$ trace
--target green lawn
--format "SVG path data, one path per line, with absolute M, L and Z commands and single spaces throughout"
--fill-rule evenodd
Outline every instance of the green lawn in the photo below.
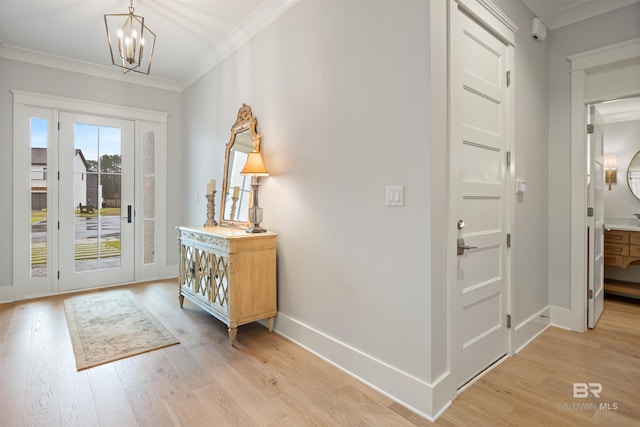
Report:
M 36 211 L 37 210 L 31 211 L 31 224 L 38 222 L 43 221 L 47 219 L 47 214 L 46 210 Z M 120 216 L 121 212 L 121 208 L 101 208 L 100 211 L 101 216 Z M 76 208 L 76 216 L 84 218 L 95 217 L 98 215 L 98 211 L 91 213 L 80 213 Z

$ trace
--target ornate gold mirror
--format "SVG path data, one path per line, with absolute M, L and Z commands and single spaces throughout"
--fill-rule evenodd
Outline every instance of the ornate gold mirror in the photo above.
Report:
M 236 123 L 232 126 L 230 139 L 226 146 L 223 181 L 220 210 L 220 224 L 224 226 L 241 227 L 247 227 L 251 193 L 251 177 L 240 174 L 247 160 L 248 153 L 252 151 L 260 151 L 260 142 L 261 136 L 256 132 L 257 120 L 253 117 L 251 108 L 244 103 L 238 113 Z

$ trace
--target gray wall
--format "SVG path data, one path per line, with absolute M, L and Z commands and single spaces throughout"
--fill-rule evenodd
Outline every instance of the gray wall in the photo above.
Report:
M 567 56 L 635 38 L 640 37 L 640 3 L 630 6 L 574 24 L 551 31 L 549 35 L 549 138 L 549 257 L 549 290 L 550 304 L 557 307 L 569 309 L 571 300 L 570 260 L 571 232 L 571 174 L 571 147 L 570 63 Z
M 548 217 L 540 214 L 548 210 L 548 181 L 547 110 L 548 104 L 547 89 L 548 85 L 547 66 L 548 40 L 536 40 L 530 34 L 529 28 L 533 13 L 518 0 L 496 0 L 495 2 L 507 16 L 520 27 L 516 37 L 514 81 L 515 87 L 515 144 L 513 156 L 516 178 L 525 179 L 527 183 L 526 192 L 515 197 L 515 226 L 513 232 L 514 257 L 512 309 L 515 325 L 522 323 L 548 306 L 548 266 L 547 255 L 548 237 L 546 231 L 548 227 Z M 510 188 L 506 191 L 516 191 Z
M 222 179 L 224 147 L 241 103 L 249 104 L 258 120 L 265 162 L 272 176 L 262 180 L 259 199 L 264 210 L 263 226 L 278 233 L 278 289 L 280 314 L 421 379 L 429 378 L 428 313 L 429 259 L 429 207 L 428 46 L 428 4 L 421 0 L 396 2 L 359 0 L 335 1 L 302 1 L 195 84 L 183 92 L 184 141 L 183 162 L 183 219 L 186 224 L 201 224 L 205 217 L 205 203 L 202 197 L 208 178 Z M 405 185 L 405 208 L 385 207 L 385 185 Z
M 167 144 L 168 149 L 167 192 L 167 264 L 177 265 L 177 258 L 174 227 L 180 223 L 180 206 L 175 201 L 180 199 L 181 178 L 180 147 L 181 112 L 180 97 L 178 93 L 131 84 L 0 58 L 0 183 L 0 200 L 4 201 L 0 210 L 0 254 L 0 269 L 3 273 L 0 277 L 0 286 L 10 285 L 12 280 L 12 238 L 13 213 L 12 209 L 13 173 L 13 97 L 10 90 L 14 89 L 44 94 L 120 105 L 164 112 L 169 112 Z

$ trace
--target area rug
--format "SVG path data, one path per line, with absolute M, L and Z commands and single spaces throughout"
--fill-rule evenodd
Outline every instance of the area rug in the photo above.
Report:
M 78 371 L 146 352 L 180 343 L 177 339 L 147 310 L 129 290 L 115 290 L 73 297 L 64 301 L 65 312 Z

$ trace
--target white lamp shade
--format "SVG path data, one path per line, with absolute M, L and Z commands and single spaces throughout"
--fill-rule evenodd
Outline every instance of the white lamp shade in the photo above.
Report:
M 615 154 L 606 154 L 604 157 L 604 168 L 607 169 L 616 169 L 617 167 L 617 159 Z

